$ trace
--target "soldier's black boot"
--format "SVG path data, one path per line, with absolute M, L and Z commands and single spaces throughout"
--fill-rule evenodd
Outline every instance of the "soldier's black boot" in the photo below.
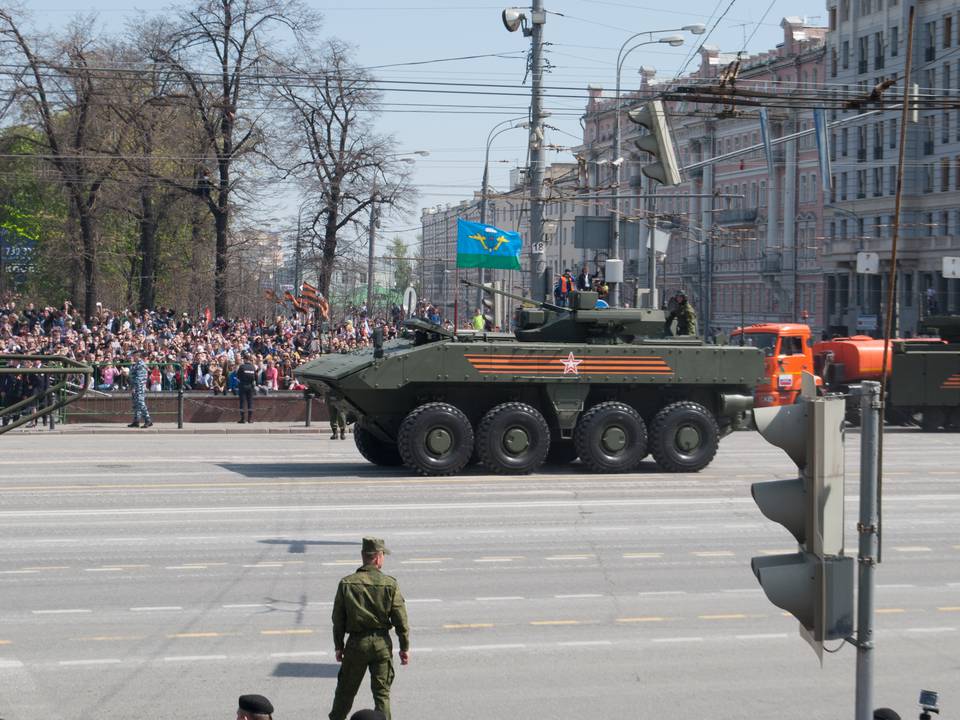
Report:
M 140 426 L 139 421 L 135 421 L 131 423 L 126 427 L 133 428 L 139 428 Z
M 248 424 L 252 424 L 254 422 L 252 416 L 252 412 L 248 412 L 247 418 L 247 422 Z
M 246 422 L 244 418 L 242 411 L 241 413 L 239 421 L 238 419 L 238 424 L 243 424 Z
M 153 424 L 151 420 L 147 420 L 141 427 L 145 429 L 153 426 Z

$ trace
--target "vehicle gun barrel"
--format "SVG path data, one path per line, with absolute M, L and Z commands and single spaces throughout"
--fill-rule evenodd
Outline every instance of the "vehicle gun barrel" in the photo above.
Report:
M 532 306 L 548 309 L 557 312 L 570 312 L 570 308 L 561 306 L 551 303 L 539 301 L 502 290 L 477 283 L 461 278 L 461 283 L 494 294 L 498 294 Z

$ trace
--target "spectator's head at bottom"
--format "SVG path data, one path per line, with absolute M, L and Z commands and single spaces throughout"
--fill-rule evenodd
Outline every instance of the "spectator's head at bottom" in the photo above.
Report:
M 264 696 L 256 694 L 240 695 L 238 702 L 237 720 L 272 720 L 272 714 L 274 710 L 272 703 Z
M 874 720 L 901 720 L 901 716 L 895 711 L 889 708 L 878 708 L 874 710 L 873 716 Z
M 378 710 L 372 709 L 363 709 L 356 712 L 351 715 L 350 720 L 386 720 L 386 717 L 384 713 Z

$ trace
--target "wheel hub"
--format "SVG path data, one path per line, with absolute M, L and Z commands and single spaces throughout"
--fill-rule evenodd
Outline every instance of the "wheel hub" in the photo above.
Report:
M 604 450 L 611 453 L 616 453 L 621 451 L 627 446 L 627 435 L 621 427 L 617 426 L 610 426 L 604 430 L 601 439 L 601 444 Z
M 430 452 L 436 455 L 442 455 L 450 451 L 453 446 L 453 439 L 449 431 L 445 428 L 441 427 L 431 429 L 427 434 L 426 439 L 426 445 Z
M 511 427 L 505 433 L 503 439 L 503 445 L 506 450 L 512 454 L 519 454 L 527 450 L 530 445 L 530 439 L 527 433 L 523 428 L 517 427 Z
M 687 425 L 678 428 L 676 435 L 676 445 L 678 449 L 684 452 L 689 452 L 696 449 L 701 443 L 701 437 L 699 432 L 695 427 Z

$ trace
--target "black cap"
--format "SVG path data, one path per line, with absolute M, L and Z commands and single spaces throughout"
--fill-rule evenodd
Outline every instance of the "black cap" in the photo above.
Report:
M 356 712 L 351 715 L 350 720 L 386 720 L 386 717 L 384 713 L 375 709 L 363 709 Z
M 873 716 L 874 720 L 901 720 L 901 716 L 895 711 L 889 708 L 878 708 L 874 710 Z
M 239 710 L 250 713 L 264 715 L 269 715 L 273 713 L 274 709 L 272 703 L 264 696 L 257 694 L 248 694 L 239 696 L 238 706 Z

